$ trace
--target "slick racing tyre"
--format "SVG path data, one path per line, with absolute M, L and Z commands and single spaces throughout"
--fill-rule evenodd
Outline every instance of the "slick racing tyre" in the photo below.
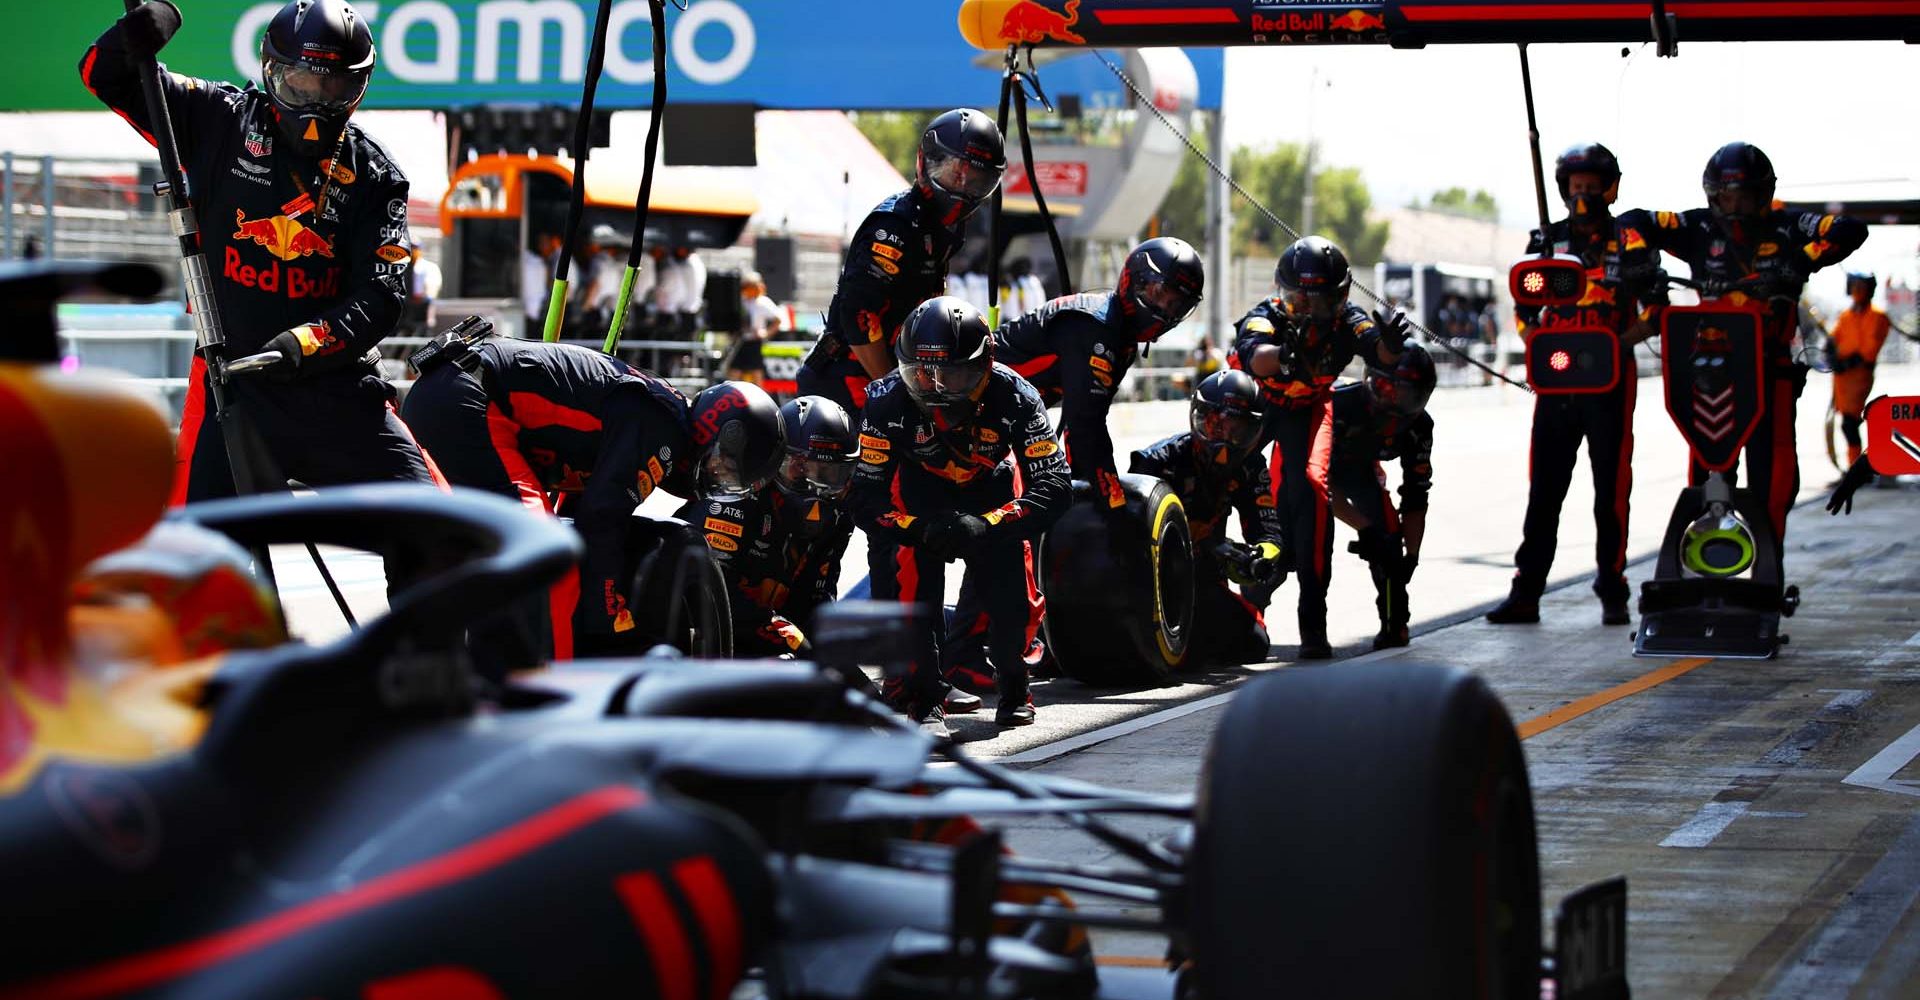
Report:
M 1194 562 L 1187 518 L 1178 497 L 1159 479 L 1129 473 L 1120 477 L 1126 500 L 1125 507 L 1110 511 L 1087 483 L 1076 482 L 1074 506 L 1047 532 L 1042 553 L 1043 590 L 1048 604 L 1045 625 L 1048 646 L 1059 663 L 1062 674 L 1093 686 L 1135 686 L 1162 685 L 1185 661 L 1194 609 Z
M 1270 994 L 1279 983 L 1297 996 L 1480 998 L 1538 996 L 1540 979 L 1541 909 L 1533 810 L 1525 764 L 1512 721 L 1483 681 L 1461 669 L 1393 663 L 1294 669 L 1257 678 L 1235 695 L 1215 736 L 1202 775 L 1189 873 L 1192 951 L 1202 997 L 1226 999 Z
M 637 627 L 654 642 L 665 642 L 689 656 L 699 658 L 729 658 L 734 654 L 730 602 L 725 576 L 712 558 L 701 533 L 682 521 L 634 515 L 629 533 L 629 549 L 635 569 L 631 605 Z

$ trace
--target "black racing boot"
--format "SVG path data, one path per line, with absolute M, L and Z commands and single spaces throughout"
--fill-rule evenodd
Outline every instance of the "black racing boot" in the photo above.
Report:
M 943 708 L 946 714 L 968 714 L 976 711 L 983 706 L 983 700 L 978 696 L 956 686 L 948 690 L 943 701 Z
M 1602 596 L 1602 624 L 1609 626 L 1628 625 L 1632 622 L 1627 598 L 1623 596 Z
M 1333 651 L 1328 639 L 1324 616 L 1315 621 L 1301 620 L 1300 625 L 1300 639 L 1297 654 L 1298 660 L 1323 660 L 1332 658 Z
M 1405 647 L 1410 644 L 1410 630 L 1406 624 L 1396 624 L 1383 622 L 1380 631 L 1373 640 L 1372 647 L 1375 651 L 1384 649 Z
M 1036 719 L 1035 709 L 1029 697 L 1024 703 L 1003 701 L 995 713 L 995 725 L 1004 728 L 1032 725 Z
M 1486 614 L 1485 619 L 1492 624 L 1523 624 L 1538 623 L 1540 619 L 1539 606 L 1540 589 L 1523 584 L 1516 579 L 1511 587 L 1509 596 L 1499 605 Z

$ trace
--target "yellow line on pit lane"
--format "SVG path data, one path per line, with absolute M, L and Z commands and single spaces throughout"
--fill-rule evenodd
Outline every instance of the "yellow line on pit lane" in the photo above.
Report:
M 1712 662 L 1712 658 L 1690 658 L 1674 662 L 1619 685 L 1576 700 L 1544 714 L 1522 722 L 1516 727 L 1520 738 L 1524 740 L 1557 727 L 1614 702 L 1666 682 Z

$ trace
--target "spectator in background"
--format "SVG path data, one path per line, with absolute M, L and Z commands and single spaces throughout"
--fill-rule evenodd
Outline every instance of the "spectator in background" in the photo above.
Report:
M 1030 258 L 1023 257 L 1013 260 L 1009 266 L 1007 283 L 1002 292 L 1000 320 L 1004 323 L 1033 311 L 1049 301 L 1044 286 L 1033 270 Z
M 603 334 L 609 327 L 618 291 L 622 266 L 615 255 L 623 249 L 620 236 L 610 225 L 594 225 L 586 243 L 577 287 L 579 291 L 574 308 L 576 318 L 572 325 L 579 336 L 590 337 Z
M 742 301 L 742 326 L 725 366 L 728 379 L 760 382 L 764 376 L 761 348 L 763 343 L 779 332 L 791 329 L 791 322 L 785 310 L 781 308 L 767 295 L 764 279 L 758 271 L 748 271 L 742 275 L 740 292 Z
M 1193 375 L 1193 384 L 1197 385 L 1211 375 L 1221 370 L 1225 361 L 1222 355 L 1210 337 L 1202 336 L 1191 353 L 1191 359 L 1194 370 Z
M 437 322 L 434 305 L 443 285 L 442 272 L 436 263 L 425 257 L 419 245 L 412 247 L 408 297 L 405 312 L 405 323 L 408 333 L 415 335 L 430 335 Z
M 700 315 L 704 308 L 706 268 L 703 260 L 687 246 L 677 246 L 667 253 L 656 252 L 655 257 L 659 270 L 654 292 L 654 304 L 661 325 L 681 335 L 690 334 L 698 329 Z
M 953 273 L 947 278 L 947 294 L 965 300 L 984 314 L 988 307 L 988 287 L 987 278 L 980 268 L 980 258 L 970 255 L 960 262 Z

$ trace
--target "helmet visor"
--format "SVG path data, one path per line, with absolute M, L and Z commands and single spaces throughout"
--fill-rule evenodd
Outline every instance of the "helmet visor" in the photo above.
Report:
M 1397 378 L 1393 373 L 1376 370 L 1368 370 L 1366 382 L 1368 391 L 1376 405 L 1403 416 L 1412 416 L 1424 410 L 1433 392 L 1433 386 L 1410 383 Z
M 715 448 L 700 463 L 696 477 L 696 486 L 702 495 L 713 496 L 738 496 L 752 493 L 765 484 L 766 479 L 749 477 L 742 467 L 739 457 Z
M 942 192 L 969 202 L 977 202 L 986 198 L 999 186 L 1002 169 L 942 151 L 934 150 L 925 154 L 924 165 L 928 181 Z
M 1725 217 L 1753 218 L 1761 215 L 1767 206 L 1763 204 L 1760 192 L 1749 186 L 1737 184 L 1711 184 L 1704 187 L 1710 206 L 1716 214 Z
M 341 112 L 351 110 L 361 98 L 367 85 L 369 75 L 364 71 L 341 73 L 322 72 L 304 64 L 268 60 L 265 74 L 267 88 L 277 102 L 296 111 L 327 112 Z
M 854 469 L 853 461 L 843 459 L 835 460 L 818 458 L 795 452 L 789 452 L 777 471 L 776 480 L 778 487 L 792 495 L 813 498 L 837 498 L 845 495 L 850 485 Z
M 985 381 L 989 369 L 985 359 L 962 363 L 940 362 L 909 362 L 902 364 L 900 369 L 903 382 L 912 396 L 922 404 L 937 405 L 957 403 L 971 398 Z
M 1136 307 L 1163 324 L 1162 332 L 1172 329 L 1184 320 L 1198 304 L 1200 296 L 1184 292 L 1165 279 L 1157 277 L 1137 284 L 1130 290 Z
M 1226 446 L 1236 454 L 1249 454 L 1258 443 L 1261 429 L 1261 420 L 1251 412 L 1227 410 L 1212 406 L 1196 405 L 1191 413 L 1191 429 L 1196 436 L 1206 443 Z
M 1343 295 L 1330 291 L 1316 292 L 1294 289 L 1281 291 L 1281 302 L 1288 315 L 1295 318 L 1312 320 L 1318 322 L 1328 322 L 1334 319 L 1340 307 L 1345 300 Z

